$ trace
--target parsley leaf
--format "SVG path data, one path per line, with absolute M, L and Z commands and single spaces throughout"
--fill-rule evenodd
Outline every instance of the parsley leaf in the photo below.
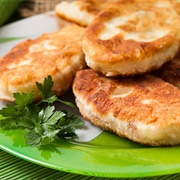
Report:
M 63 111 L 66 115 L 61 118 L 61 119 L 57 124 L 58 129 L 60 129 L 59 133 L 57 134 L 59 138 L 61 138 L 63 140 L 73 140 L 77 138 L 77 133 L 76 135 L 75 131 L 77 128 L 81 128 L 84 124 L 82 120 L 81 122 L 76 116 L 72 115 L 69 114 L 67 110 L 66 112 L 65 110 Z
M 52 78 L 50 75 L 44 79 L 44 81 L 43 86 L 41 83 L 37 82 L 36 83 L 37 88 L 39 89 L 41 98 L 44 99 L 48 97 L 50 97 L 54 95 L 53 91 L 52 90 L 53 84 L 54 84 L 52 80 Z
M 35 102 L 34 95 L 33 91 L 26 93 L 14 93 L 14 104 L 9 104 L 5 107 L 0 110 L 0 127 L 3 129 L 21 129 L 25 131 L 26 144 L 34 146 L 38 146 L 38 147 L 49 144 L 57 140 L 67 140 L 65 141 L 77 139 L 78 137 L 75 131 L 77 128 L 81 128 L 84 124 L 82 120 L 73 115 L 70 115 L 68 111 L 62 110 L 63 111 L 56 110 L 53 104 L 56 101 L 63 103 L 70 106 L 75 107 L 72 103 L 60 100 L 54 94 L 52 90 L 53 84 L 52 77 L 48 75 L 44 80 L 43 84 L 36 82 L 36 85 L 40 92 L 41 99 L 39 102 Z M 42 108 L 41 103 L 48 103 L 48 106 L 46 108 Z
M 34 100 L 34 94 L 32 90 L 31 92 L 26 94 L 25 93 L 19 94 L 21 93 L 15 93 L 13 94 L 15 99 L 14 101 L 15 103 L 15 108 L 19 111 L 26 111 L 33 102 Z

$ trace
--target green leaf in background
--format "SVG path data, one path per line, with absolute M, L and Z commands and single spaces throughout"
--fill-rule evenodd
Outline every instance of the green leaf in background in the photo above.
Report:
M 0 0 L 0 26 L 4 24 L 12 15 L 15 11 L 22 0 Z
M 4 43 L 17 40 L 24 39 L 26 37 L 7 37 L 5 38 L 0 38 L 0 43 Z

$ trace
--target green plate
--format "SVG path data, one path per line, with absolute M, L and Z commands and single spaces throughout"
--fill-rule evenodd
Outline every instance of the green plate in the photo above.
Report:
M 132 142 L 126 139 L 123 139 L 109 132 L 103 132 L 97 137 L 93 140 L 85 143 L 57 143 L 50 146 L 45 147 L 44 149 L 40 149 L 33 147 L 26 146 L 22 131 L 12 130 L 10 131 L 0 131 L 0 148 L 14 155 L 24 159 L 31 162 L 54 169 L 77 174 L 94 176 L 101 177 L 144 177 L 162 175 L 172 174 L 180 172 L 180 160 L 179 156 L 180 148 L 179 146 L 175 147 L 155 148 L 143 146 Z
M 1 149 L 21 158 L 28 161 L 47 167 L 54 169 L 83 175 L 87 175 L 99 177 L 145 177 L 180 173 L 180 146 L 156 148 L 141 145 L 126 139 L 121 138 L 115 134 L 97 129 L 94 130 L 95 127 L 93 127 L 81 134 L 81 138 L 86 140 L 80 142 L 80 141 L 68 143 L 63 143 L 57 142 L 42 149 L 26 146 L 23 132 L 19 130 L 14 130 L 6 131 L 0 130 L 0 147 Z M 18 37 L 34 37 L 44 32 L 47 32 L 55 30 L 59 28 L 59 23 L 53 15 L 46 14 L 35 16 L 4 27 L 0 29 L 1 34 L 0 38 L 17 39 L 13 41 L 10 41 L 0 44 L 1 51 L 0 52 L 0 56 L 6 53 L 15 44 L 23 40 Z M 69 99 L 73 100 L 71 94 L 64 94 L 65 101 Z M 92 136 L 90 140 L 87 140 L 89 136 L 94 134 L 95 131 L 95 137 Z M 77 113 L 77 111 L 72 111 L 73 113 Z

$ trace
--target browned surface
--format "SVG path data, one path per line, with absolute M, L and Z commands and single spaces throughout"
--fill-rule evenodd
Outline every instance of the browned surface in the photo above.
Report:
M 56 13 L 59 17 L 69 21 L 72 22 L 76 23 L 83 26 L 87 26 L 88 25 L 91 18 L 96 16 L 100 11 L 108 6 L 109 6 L 110 3 L 116 1 L 122 1 L 120 0 L 79 0 L 75 1 L 63 1 L 56 6 L 60 6 L 57 8 L 55 8 Z M 79 10 L 75 12 L 74 12 L 74 8 Z M 85 12 L 85 14 L 87 15 L 83 16 Z
M 92 70 L 84 70 L 78 72 L 73 84 L 73 90 L 75 94 L 77 104 L 83 116 L 94 124 L 103 128 L 114 132 L 122 136 L 143 144 L 156 145 L 154 146 L 167 145 L 174 145 L 180 143 L 180 134 L 179 130 L 180 126 L 180 91 L 175 87 L 151 75 L 145 75 L 132 78 L 126 78 L 112 79 L 103 77 Z
M 84 55 L 82 51 L 81 44 L 81 40 L 83 36 L 84 32 L 84 28 L 76 26 L 70 26 L 59 31 L 47 34 L 45 34 L 38 38 L 33 40 L 27 40 L 21 43 L 16 46 L 6 55 L 0 59 L 0 83 L 1 99 L 12 100 L 12 92 L 27 92 L 31 90 L 35 90 L 36 97 L 38 97 L 35 86 L 35 82 L 42 82 L 46 76 L 51 75 L 54 81 L 54 85 L 53 89 L 58 96 L 68 89 L 71 83 L 76 71 L 85 67 Z M 8 97 L 3 96 L 4 92 Z
M 131 0 L 111 4 L 111 8 L 107 8 L 101 11 L 88 26 L 85 32 L 85 36 L 83 40 L 83 48 L 86 56 L 87 56 L 86 60 L 88 65 L 95 70 L 108 76 L 125 75 L 133 75 L 139 73 L 147 72 L 160 67 L 160 66 L 174 57 L 178 50 L 180 38 L 180 17 L 171 6 L 158 7 L 155 2 L 157 1 L 146 2 Z M 107 39 L 102 39 L 101 37 L 107 30 L 111 26 L 120 30 L 120 32 Z M 123 18 L 119 20 L 119 25 L 114 25 L 113 22 L 118 18 Z M 160 1 L 161 5 L 166 4 L 167 1 Z M 109 34 L 113 33 L 114 29 L 112 29 Z M 132 37 L 126 37 L 132 34 Z

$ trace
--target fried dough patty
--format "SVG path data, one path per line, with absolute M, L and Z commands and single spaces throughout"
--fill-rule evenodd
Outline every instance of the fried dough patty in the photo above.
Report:
M 114 78 L 108 78 L 102 75 L 100 75 L 92 69 L 82 70 L 77 73 L 73 83 L 73 91 L 75 95 L 77 105 L 84 118 L 90 121 L 95 125 L 118 134 L 119 136 L 128 138 L 133 141 L 143 144 L 154 146 L 176 145 L 180 144 L 180 90 L 174 86 L 156 77 L 149 74 L 126 78 L 128 77 Z
M 132 0 L 85 0 L 67 1 L 65 0 L 56 5 L 55 10 L 56 13 L 59 17 L 78 24 L 83 26 L 87 26 L 100 11 L 107 7 L 112 3 L 110 2 L 130 1 Z M 180 3 L 179 3 L 175 1 L 169 1 L 167 0 L 163 2 L 163 4 L 159 3 L 159 1 L 161 0 L 156 0 L 158 6 L 169 7 L 173 8 L 175 10 L 180 14 Z M 145 2 L 147 3 L 148 2 L 152 3 L 152 0 L 149 0 Z M 143 0 L 138 0 L 142 3 L 145 3 L 141 1 Z
M 83 50 L 85 54 L 85 58 L 88 66 L 96 71 L 100 72 L 107 76 L 126 76 L 144 73 L 145 72 L 149 72 L 160 67 L 168 61 L 174 58 L 178 51 L 180 44 L 180 16 L 172 7 L 174 6 L 167 6 L 167 1 L 162 0 L 156 1 L 150 1 L 144 2 L 136 0 L 127 1 L 116 3 L 111 3 L 111 7 L 106 8 L 99 13 L 87 27 L 85 31 L 85 35 L 83 39 Z
M 180 52 L 179 52 L 174 59 L 170 61 L 164 65 L 158 70 L 157 69 L 156 75 L 162 78 L 163 80 L 172 84 L 180 89 Z
M 76 0 L 78 1 L 66 2 L 68 1 L 63 1 L 57 5 L 56 4 L 55 10 L 56 14 L 60 17 L 67 20 L 78 24 L 83 26 L 87 26 L 93 19 L 98 12 L 107 6 L 108 6 L 109 3 L 114 1 L 116 0 Z
M 53 90 L 58 96 L 65 92 L 69 88 L 71 84 L 76 71 L 85 68 L 86 64 L 85 65 L 84 55 L 82 51 L 82 46 L 81 41 L 84 34 L 84 28 L 74 25 L 62 29 L 53 33 L 45 34 L 38 38 L 33 40 L 27 40 L 17 45 L 6 55 L 0 59 L 0 99 L 8 101 L 14 101 L 13 94 L 15 92 L 24 92 L 26 93 L 34 89 L 35 96 L 37 100 L 39 97 L 35 83 L 36 82 L 43 83 L 44 78 L 51 74 L 54 83 Z

